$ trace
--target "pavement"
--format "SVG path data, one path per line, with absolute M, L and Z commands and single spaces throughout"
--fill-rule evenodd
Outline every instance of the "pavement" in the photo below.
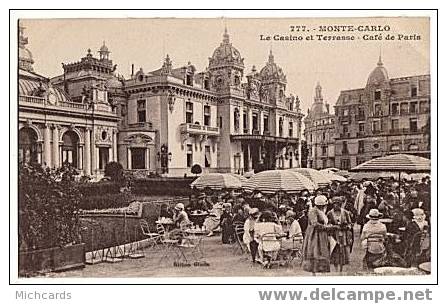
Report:
M 299 261 L 295 260 L 290 266 L 280 266 L 267 269 L 258 263 L 253 264 L 248 254 L 241 254 L 241 252 L 235 250 L 235 244 L 222 244 L 220 236 L 204 237 L 203 247 L 205 255 L 204 259 L 210 266 L 174 267 L 174 254 L 168 259 L 164 259 L 160 264 L 160 259 L 161 255 L 160 251 L 151 250 L 148 248 L 144 249 L 144 257 L 139 259 L 134 259 L 126 258 L 120 262 L 116 263 L 108 263 L 104 262 L 93 265 L 87 265 L 82 269 L 73 270 L 57 273 L 50 273 L 45 277 L 54 278 L 130 278 L 155 277 L 205 277 L 254 276 L 258 277 L 269 276 L 310 276 L 312 274 L 303 270 L 300 265 Z M 369 275 L 373 274 L 362 269 L 362 260 L 364 255 L 364 251 L 361 247 L 358 241 L 358 231 L 356 231 L 354 247 L 350 257 L 350 265 L 345 265 L 342 273 L 337 271 L 331 265 L 331 273 L 317 275 L 335 276 L 346 275 L 354 276 L 363 275 Z

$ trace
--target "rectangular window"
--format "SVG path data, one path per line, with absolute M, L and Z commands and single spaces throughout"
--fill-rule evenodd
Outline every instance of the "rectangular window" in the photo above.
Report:
M 211 110 L 210 106 L 205 105 L 204 108 L 204 125 L 206 126 L 210 126 L 211 124 Z
M 204 86 L 205 90 L 210 90 L 210 83 L 209 79 L 205 79 L 204 82 Z
M 124 117 L 127 115 L 127 109 L 126 105 L 121 105 L 121 116 Z
M 244 111 L 243 116 L 243 127 L 244 133 L 248 133 L 248 117 L 247 112 Z
M 346 136 L 348 132 L 348 125 L 343 125 L 342 129 L 343 135 L 345 135 Z
M 327 155 L 327 146 L 322 146 L 322 154 L 323 156 Z M 325 167 L 324 165 L 323 167 Z
M 187 74 L 186 77 L 186 84 L 190 86 L 193 86 L 193 75 L 191 74 Z
M 269 133 L 269 117 L 268 115 L 264 115 L 263 117 L 264 131 L 263 129 L 264 134 Z
M 359 140 L 358 143 L 358 153 L 360 154 L 364 153 L 364 142 L 363 140 Z
M 417 102 L 412 102 L 411 101 L 409 110 L 410 114 L 416 114 L 417 108 Z
M 358 111 L 358 120 L 365 120 L 365 115 L 364 108 L 359 108 Z
M 375 116 L 380 116 L 382 115 L 382 111 L 381 106 L 380 104 L 376 104 L 374 107 L 374 112 Z
M 146 122 L 146 101 L 144 100 L 138 100 L 137 103 L 137 116 L 138 122 Z
M 293 122 L 289 122 L 289 137 L 293 137 Z
M 399 120 L 397 119 L 393 119 L 391 122 L 391 129 L 394 130 L 398 130 L 399 128 Z
M 417 119 L 415 118 L 411 118 L 410 121 L 410 132 L 417 132 L 418 129 L 417 124 Z
M 131 148 L 131 165 L 132 169 L 145 169 L 146 157 L 146 148 Z
M 380 132 L 380 122 L 379 120 L 375 120 L 374 122 L 373 120 L 372 127 L 372 131 L 375 132 Z
M 429 111 L 428 102 L 426 101 L 421 101 L 419 107 L 420 107 L 419 109 L 420 113 L 428 113 Z
M 416 86 L 412 86 L 411 89 L 411 97 L 417 97 L 417 88 Z
M 104 170 L 106 165 L 109 161 L 109 148 L 107 147 L 99 147 L 99 169 Z
M 381 92 L 382 91 L 378 90 L 374 92 L 374 100 L 380 100 L 381 98 Z
M 191 102 L 186 102 L 186 123 L 193 123 L 193 103 Z
M 359 123 L 359 132 L 365 132 L 365 123 Z
M 258 129 L 258 115 L 257 113 L 253 113 L 252 115 L 252 119 L 253 131 L 257 131 Z
M 342 144 L 342 154 L 349 154 L 347 142 L 345 141 L 343 141 Z
M 394 115 L 398 115 L 399 113 L 399 107 L 398 103 L 393 103 L 391 106 L 391 114 Z
M 283 137 L 283 119 L 281 116 L 279 119 L 279 137 Z
M 349 170 L 350 168 L 350 159 L 342 159 L 341 162 L 341 169 L 344 170 Z
M 205 146 L 205 167 L 207 168 L 211 167 L 211 153 L 210 146 Z
M 408 103 L 401 103 L 400 108 L 400 113 L 401 115 L 405 115 L 408 114 L 409 110 L 408 105 Z
M 193 159 L 193 149 L 192 144 L 188 144 L 187 147 L 187 160 L 186 158 L 187 167 L 192 167 Z

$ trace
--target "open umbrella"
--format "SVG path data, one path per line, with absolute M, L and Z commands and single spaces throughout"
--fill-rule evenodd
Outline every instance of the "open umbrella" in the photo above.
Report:
M 333 171 L 326 169 L 321 169 L 323 170 L 319 170 L 319 172 L 327 177 L 331 182 L 335 181 L 342 182 L 346 182 L 347 180 L 348 179 L 340 175 L 335 174 L 334 171 Z
M 396 155 L 391 155 L 372 159 L 357 166 L 350 170 L 356 172 L 378 172 L 382 171 L 393 172 L 404 172 L 408 173 L 425 172 L 430 172 L 431 166 L 430 159 L 425 158 L 406 154 L 394 154 Z
M 273 194 L 278 192 L 295 193 L 305 190 L 309 190 L 310 191 L 315 189 L 314 183 L 304 176 L 289 170 L 270 170 L 266 171 L 263 171 L 253 175 L 250 179 L 243 183 L 243 189 L 250 192 L 254 191 L 258 191 L 267 194 Z
M 392 155 L 376 158 L 365 162 L 351 169 L 351 171 L 358 172 L 397 172 L 399 181 L 399 203 L 400 201 L 400 182 L 402 173 L 415 173 L 430 172 L 431 166 L 430 159 L 425 158 L 406 154 L 396 154 Z
M 213 190 L 230 189 L 240 189 L 242 185 L 241 179 L 235 175 L 222 173 L 209 173 L 203 175 L 199 177 L 190 184 L 191 188 L 195 188 L 201 190 L 206 189 L 204 188 L 209 188 Z
M 303 175 L 309 179 L 315 184 L 317 188 L 323 187 L 329 185 L 332 181 L 323 174 L 317 170 L 310 168 L 292 168 L 294 169 L 289 169 L 289 171 L 296 172 Z

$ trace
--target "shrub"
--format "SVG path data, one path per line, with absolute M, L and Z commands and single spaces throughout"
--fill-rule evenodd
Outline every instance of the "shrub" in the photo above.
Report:
M 74 177 L 77 173 L 72 167 L 68 166 L 54 170 L 44 169 L 38 164 L 21 164 L 19 168 L 19 200 L 18 204 L 19 212 L 19 250 L 25 250 L 42 249 L 73 244 L 80 243 L 79 226 L 79 203 L 82 195 L 78 189 Z
M 84 196 L 81 200 L 80 204 L 80 208 L 84 210 L 103 209 L 115 208 L 119 208 L 128 206 L 132 199 L 128 193 L 112 193 L 108 194 L 104 194 L 92 196 Z
M 191 173 L 197 175 L 202 173 L 202 169 L 200 165 L 198 164 L 194 164 L 191 169 Z
M 116 162 L 108 162 L 105 167 L 105 171 L 104 175 L 108 177 L 110 177 L 111 181 L 118 183 L 120 183 L 124 182 L 123 166 L 120 163 Z
M 84 183 L 80 185 L 79 184 L 79 189 L 83 195 L 84 196 L 96 196 L 112 194 L 116 194 L 120 193 L 120 184 L 110 181 L 101 181 L 103 182 L 91 183 Z

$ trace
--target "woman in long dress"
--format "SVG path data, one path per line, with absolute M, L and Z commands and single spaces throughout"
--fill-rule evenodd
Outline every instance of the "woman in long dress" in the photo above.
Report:
M 213 231 L 219 227 L 220 223 L 220 218 L 223 212 L 223 203 L 221 198 L 220 197 L 218 201 L 215 205 L 214 203 L 212 210 L 209 212 L 209 216 L 205 218 L 203 225 L 208 233 L 208 237 L 213 235 Z
M 327 198 L 322 195 L 317 195 L 314 200 L 314 207 L 310 208 L 308 215 L 308 226 L 305 234 L 303 252 L 304 257 L 303 262 L 303 269 L 314 274 L 318 272 L 330 272 L 330 247 L 328 235 L 328 219 L 325 212 L 328 202 Z
M 336 268 L 339 268 L 340 272 L 343 270 L 343 265 L 349 264 L 350 247 L 353 241 L 353 238 L 351 230 L 352 223 L 350 214 L 346 209 L 341 208 L 342 200 L 340 197 L 334 197 L 332 201 L 334 204 L 333 209 L 329 211 L 327 215 L 329 224 L 334 226 L 330 233 L 330 237 L 332 237 L 335 242 L 335 246 L 332 250 L 331 257 L 331 262 Z

